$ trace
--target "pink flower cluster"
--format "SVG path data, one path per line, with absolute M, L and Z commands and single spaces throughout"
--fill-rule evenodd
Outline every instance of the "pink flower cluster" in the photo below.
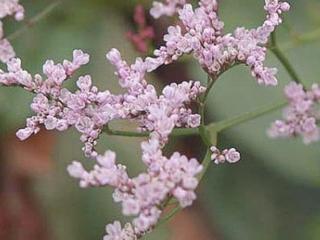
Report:
M 179 9 L 180 9 L 186 4 L 186 0 L 165 0 L 165 3 L 160 2 L 158 1 L 154 1 L 153 3 L 153 7 L 151 8 L 150 13 L 156 19 L 161 17 L 162 16 L 172 16 L 176 13 L 177 13 Z
M 290 105 L 284 109 L 283 114 L 284 120 L 278 120 L 274 122 L 268 132 L 270 137 L 274 138 L 281 137 L 293 137 L 298 135 L 302 136 L 305 144 L 308 144 L 320 140 L 320 132 L 319 128 L 317 124 L 320 119 L 320 112 L 318 106 L 317 106 L 320 102 L 320 88 L 318 84 L 313 84 L 310 90 L 306 91 L 301 84 L 299 84 L 292 82 L 286 86 L 284 92 L 287 99 Z
M 215 146 L 212 146 L 210 149 L 212 153 L 211 156 L 211 160 L 214 161 L 215 164 L 219 164 L 227 162 L 230 163 L 235 163 L 239 161 L 241 157 L 239 152 L 234 148 L 228 149 L 221 151 Z
M 52 60 L 48 60 L 43 67 L 44 79 L 38 74 L 33 77 L 26 71 L 21 68 L 21 60 L 13 58 L 7 63 L 8 71 L 0 73 L 0 83 L 7 86 L 20 86 L 36 94 L 31 106 L 36 115 L 27 119 L 26 128 L 19 130 L 16 134 L 22 141 L 39 131 L 42 124 L 47 130 L 57 129 L 62 132 L 73 125 L 82 134 L 81 139 L 85 145 L 83 149 L 86 155 L 96 159 L 97 163 L 93 170 L 88 172 L 83 169 L 80 163 L 75 162 L 68 169 L 71 175 L 80 179 L 81 187 L 108 185 L 115 188 L 115 200 L 122 203 L 124 215 L 137 215 L 133 222 L 136 233 L 143 233 L 156 224 L 161 214 L 160 203 L 172 195 L 178 199 L 182 207 L 189 206 L 195 198 L 194 191 L 198 183 L 195 177 L 202 169 L 196 159 L 189 159 L 175 152 L 169 159 L 162 155 L 162 149 L 167 142 L 170 134 L 175 127 L 190 127 L 194 128 L 200 126 L 200 115 L 192 113 L 188 105 L 206 90 L 197 82 L 184 82 L 178 85 L 174 83 L 164 88 L 159 97 L 153 85 L 148 84 L 144 77 L 150 67 L 148 63 L 139 58 L 130 66 L 122 60 L 120 54 L 115 48 L 106 55 L 110 62 L 115 66 L 120 85 L 127 91 L 122 95 L 114 95 L 107 91 L 100 92 L 92 83 L 90 75 L 82 76 L 77 80 L 78 91 L 72 92 L 63 87 L 63 83 L 81 66 L 89 62 L 89 55 L 79 50 L 74 50 L 72 62 L 66 60 L 61 64 L 55 64 Z M 132 179 L 128 177 L 125 166 L 115 164 L 115 154 L 107 151 L 104 156 L 100 156 L 94 149 L 98 138 L 104 127 L 112 120 L 125 119 L 136 120 L 139 124 L 141 131 L 151 131 L 150 140 L 142 143 L 143 161 L 147 167 L 148 171 Z
M 76 80 L 77 90 L 72 92 L 63 86 L 81 66 L 89 62 L 89 55 L 80 50 L 74 50 L 72 61 L 66 60 L 59 64 L 49 59 L 43 66 L 43 74 L 32 75 L 22 68 L 20 59 L 15 57 L 10 43 L 2 43 L 2 28 L 0 28 L 0 60 L 7 63 L 7 72 L 0 71 L 0 84 L 6 86 L 18 86 L 36 94 L 30 106 L 35 114 L 26 120 L 26 127 L 17 132 L 18 139 L 24 140 L 39 132 L 42 126 L 48 130 L 64 131 L 73 126 L 81 135 L 80 140 L 84 143 L 83 150 L 86 156 L 92 158 L 95 162 L 92 170 L 86 170 L 81 163 L 76 161 L 67 167 L 71 176 L 79 180 L 81 187 L 111 186 L 114 190 L 114 201 L 120 203 L 124 215 L 133 217 L 133 221 L 122 228 L 119 222 L 107 225 L 104 240 L 136 239 L 154 227 L 159 220 L 162 210 L 162 204 L 174 197 L 183 208 L 191 205 L 196 198 L 195 191 L 198 184 L 197 175 L 202 171 L 202 167 L 196 159 L 189 159 L 176 151 L 169 157 L 163 156 L 163 150 L 174 128 L 198 128 L 201 123 L 200 115 L 192 112 L 191 105 L 207 90 L 199 82 L 189 81 L 178 84 L 173 83 L 164 87 L 161 94 L 157 93 L 155 87 L 147 82 L 145 75 L 161 66 L 175 61 L 184 54 L 193 54 L 203 68 L 211 77 L 215 77 L 236 64 L 243 63 L 250 67 L 252 74 L 261 85 L 277 85 L 276 69 L 264 67 L 268 37 L 282 21 L 281 14 L 289 9 L 289 3 L 273 0 L 265 0 L 267 16 L 262 26 L 254 29 L 237 28 L 233 34 L 223 34 L 224 26 L 217 14 L 218 5 L 216 0 L 199 0 L 199 6 L 195 9 L 184 0 L 166 0 L 166 3 L 154 2 L 151 12 L 154 17 L 178 13 L 183 26 L 170 26 L 164 38 L 165 45 L 154 51 L 154 57 L 138 58 L 130 65 L 123 60 L 119 51 L 114 48 L 105 56 L 116 69 L 115 74 L 124 93 L 114 94 L 107 90 L 101 92 L 93 83 L 90 75 L 81 76 Z M 116 162 L 116 153 L 107 150 L 102 156 L 95 149 L 99 136 L 104 130 L 108 130 L 108 124 L 115 120 L 129 120 L 138 123 L 138 131 L 149 132 L 149 138 L 141 143 L 142 160 L 147 170 L 135 177 L 130 177 L 125 166 Z M 287 135 L 299 133 L 312 140 L 319 129 L 314 127 L 318 114 L 313 107 L 316 102 L 320 101 L 320 91 L 316 84 L 310 92 L 306 92 L 298 85 L 291 85 L 285 90 L 291 105 L 286 114 L 286 120 L 282 125 L 294 126 L 294 131 Z M 240 161 L 240 153 L 233 148 L 221 151 L 215 147 L 211 147 L 213 161 L 217 164 L 226 162 L 233 163 Z M 135 20 L 140 26 L 138 34 L 131 35 L 132 40 L 145 40 L 146 35 L 151 36 L 140 7 L 136 13 Z M 0 8 L 0 17 L 14 14 L 18 20 L 23 16 L 23 8 L 14 0 L 5 0 L 5 5 L 13 8 Z M 279 127 L 277 132 L 284 132 Z
M 66 130 L 71 123 L 72 116 L 68 115 L 70 113 L 63 102 L 67 90 L 62 88 L 63 83 L 82 65 L 88 63 L 89 59 L 89 55 L 85 54 L 79 50 L 75 50 L 73 54 L 73 62 L 64 60 L 63 64 L 55 64 L 52 60 L 48 60 L 43 67 L 43 72 L 46 77 L 45 80 L 41 75 L 37 74 L 33 77 L 26 71 L 21 68 L 21 59 L 13 58 L 8 61 L 7 66 L 8 72 L 0 72 L 0 84 L 7 86 L 20 86 L 36 94 L 31 105 L 31 109 L 36 113 L 36 115 L 27 119 L 26 124 L 26 128 L 20 130 L 16 133 L 19 139 L 24 140 L 40 131 L 40 126 L 43 125 L 49 130 L 56 129 L 60 131 Z M 81 82 L 82 77 L 78 82 Z
M 18 21 L 22 20 L 24 17 L 24 7 L 19 4 L 19 0 L 1 0 L 0 5 L 0 19 L 1 19 L 9 15 L 14 15 L 15 19 Z
M 164 36 L 166 44 L 154 52 L 156 58 L 149 58 L 146 60 L 153 64 L 155 68 L 163 64 L 167 64 L 178 59 L 182 54 L 193 54 L 205 71 L 212 76 L 217 76 L 235 64 L 243 63 L 250 67 L 252 75 L 256 78 L 259 84 L 270 85 L 277 85 L 277 80 L 275 76 L 277 69 L 265 67 L 264 63 L 266 56 L 266 46 L 269 36 L 282 21 L 281 16 L 282 13 L 289 10 L 290 4 L 276 0 L 265 0 L 265 9 L 267 13 L 266 19 L 262 25 L 258 28 L 249 30 L 242 27 L 236 29 L 233 34 L 223 34 L 224 24 L 219 18 L 217 13 L 218 5 L 217 0 L 200 0 L 199 7 L 194 10 L 191 4 L 184 4 L 182 8 L 178 11 L 183 27 L 178 26 L 170 26 L 168 29 L 168 34 Z
M 152 139 L 142 143 L 143 159 L 147 166 L 147 172 L 139 174 L 136 178 L 129 178 L 126 171 L 126 167 L 115 162 L 116 154 L 108 150 L 103 156 L 99 155 L 96 158 L 96 163 L 93 169 L 89 172 L 84 169 L 81 163 L 77 162 L 73 162 L 68 168 L 70 175 L 80 180 L 80 187 L 97 186 L 110 186 L 115 189 L 113 195 L 114 201 L 122 203 L 122 211 L 125 216 L 135 216 L 132 225 L 136 236 L 138 236 L 151 229 L 158 221 L 162 210 L 160 206 L 167 199 L 173 195 L 179 202 L 182 207 L 190 206 L 196 197 L 194 191 L 198 185 L 198 181 L 196 175 L 201 172 L 202 167 L 196 159 L 188 159 L 176 152 L 169 159 L 162 155 L 160 143 L 156 139 Z M 108 235 L 112 235 L 109 230 Z
M 14 15 L 14 16 L 17 21 L 21 21 L 24 17 L 24 8 L 20 5 L 18 0 L 1 0 L 0 3 L 0 62 L 6 62 L 10 60 L 11 58 L 15 57 L 15 53 L 13 48 L 10 43 L 4 36 L 3 26 L 2 19 L 6 17 L 7 16 Z
M 21 141 L 26 139 L 40 130 L 40 125 L 44 125 L 46 129 L 51 130 L 56 129 L 60 131 L 65 130 L 72 125 L 82 134 L 81 139 L 85 145 L 83 149 L 86 155 L 95 157 L 97 153 L 93 149 L 97 139 L 102 130 L 111 120 L 120 119 L 133 119 L 137 120 L 142 131 L 151 131 L 158 136 L 160 142 L 164 143 L 174 127 L 198 127 L 200 123 L 200 116 L 192 113 L 186 105 L 197 98 L 206 89 L 197 82 L 184 82 L 178 85 L 173 83 L 163 89 L 163 94 L 158 97 L 154 86 L 146 83 L 144 76 L 149 66 L 138 58 L 135 64 L 130 66 L 122 60 L 119 52 L 113 48 L 106 57 L 116 66 L 120 84 L 128 92 L 121 95 L 114 95 L 107 91 L 100 92 L 93 84 L 89 75 L 79 77 L 77 81 L 78 90 L 73 93 L 63 87 L 63 83 L 81 66 L 88 63 L 90 56 L 79 50 L 74 50 L 72 62 L 66 60 L 61 64 L 55 64 L 52 60 L 48 60 L 43 66 L 44 80 L 38 73 L 33 77 L 26 71 L 21 68 L 21 60 L 13 58 L 7 63 L 8 72 L 0 72 L 0 83 L 7 86 L 17 85 L 35 93 L 36 95 L 31 106 L 36 115 L 27 119 L 27 127 L 16 132 Z
M 127 37 L 131 42 L 138 52 L 145 54 L 148 52 L 148 45 L 151 40 L 154 39 L 155 35 L 154 30 L 152 26 L 148 26 L 146 21 L 145 10 L 143 6 L 141 5 L 137 5 L 135 9 L 134 17 L 134 21 L 138 28 L 137 34 L 131 31 L 127 32 Z
M 138 239 L 131 224 L 129 223 L 126 224 L 122 230 L 121 224 L 119 221 L 115 221 L 113 224 L 109 224 L 106 226 L 106 230 L 107 234 L 103 239 L 104 240 L 136 240 Z

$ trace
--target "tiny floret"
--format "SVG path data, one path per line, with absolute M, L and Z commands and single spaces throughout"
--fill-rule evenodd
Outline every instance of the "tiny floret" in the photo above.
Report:
M 240 154 L 235 148 L 227 149 L 220 151 L 216 146 L 212 146 L 210 149 L 212 154 L 211 155 L 211 160 L 214 161 L 215 164 L 219 164 L 227 162 L 230 163 L 237 163 L 241 158 Z
M 309 144 L 320 140 L 320 130 L 317 124 L 320 119 L 320 113 L 318 107 L 319 102 L 320 104 L 320 88 L 318 84 L 313 84 L 310 90 L 305 90 L 302 85 L 292 82 L 285 87 L 284 92 L 288 102 L 288 106 L 283 110 L 283 120 L 277 120 L 273 123 L 268 131 L 268 135 L 272 138 L 288 138 L 292 137 L 301 136 L 305 144 Z

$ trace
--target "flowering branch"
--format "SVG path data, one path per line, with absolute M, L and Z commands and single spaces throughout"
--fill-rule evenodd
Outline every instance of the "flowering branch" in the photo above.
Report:
M 282 22 L 282 14 L 290 9 L 290 4 L 277 0 L 265 0 L 266 19 L 261 26 L 251 29 L 239 27 L 230 33 L 225 33 L 224 26 L 218 15 L 218 2 L 214 0 L 200 0 L 199 5 L 195 8 L 184 0 L 167 0 L 163 3 L 155 2 L 151 11 L 152 15 L 157 18 L 163 15 L 178 14 L 182 24 L 168 27 L 168 33 L 163 37 L 164 45 L 155 50 L 153 56 L 138 59 L 132 64 L 128 64 L 117 49 L 113 49 L 105 56 L 115 68 L 115 73 L 119 80 L 119 84 L 124 90 L 122 94 L 114 94 L 107 90 L 102 91 L 93 85 L 90 75 L 81 76 L 76 80 L 77 90 L 71 91 L 64 86 L 65 82 L 70 80 L 77 69 L 89 62 L 90 56 L 79 49 L 74 51 L 72 60 L 65 60 L 59 64 L 49 59 L 43 66 L 43 74 L 32 75 L 22 68 L 20 59 L 14 57 L 14 52 L 3 51 L 3 62 L 7 62 L 7 71 L 0 71 L 0 84 L 4 86 L 18 86 L 36 94 L 31 105 L 34 115 L 27 119 L 25 128 L 18 130 L 17 135 L 22 141 L 39 132 L 42 125 L 48 130 L 64 131 L 73 126 L 81 135 L 80 139 L 83 143 L 83 150 L 86 156 L 96 162 L 91 170 L 86 170 L 80 162 L 74 161 L 67 169 L 70 175 L 79 180 L 79 185 L 84 188 L 106 186 L 112 187 L 114 201 L 122 204 L 122 213 L 133 218 L 123 229 L 118 221 L 106 226 L 105 240 L 125 239 L 136 240 L 158 225 L 162 212 L 174 198 L 180 204 L 159 222 L 167 221 L 180 209 L 190 206 L 196 198 L 195 190 L 209 168 L 211 162 L 217 163 L 234 163 L 240 160 L 240 153 L 233 148 L 221 151 L 216 147 L 218 132 L 266 114 L 286 104 L 280 103 L 216 123 L 205 125 L 205 113 L 206 101 L 211 90 L 221 74 L 239 64 L 244 64 L 249 68 L 252 75 L 260 85 L 275 86 L 278 82 L 276 77 L 277 69 L 265 66 L 268 38 Z M 208 82 L 206 87 L 201 86 L 200 82 L 190 81 L 165 86 L 161 93 L 157 92 L 155 87 L 147 81 L 146 74 L 152 72 L 161 66 L 177 61 L 182 55 L 192 55 L 208 75 Z M 134 177 L 129 176 L 126 166 L 116 163 L 116 154 L 108 149 L 103 156 L 94 149 L 102 132 L 111 135 L 129 137 L 149 137 L 141 143 L 142 155 L 141 159 L 147 170 Z M 163 151 L 171 136 L 191 136 L 199 134 L 207 150 L 206 156 L 201 163 L 194 158 L 190 159 L 178 152 L 173 153 L 170 157 L 164 156 Z M 276 44 L 275 36 L 273 35 L 271 48 L 290 74 L 297 82 L 301 82 L 299 78 Z M 112 129 L 109 124 L 117 120 L 135 121 L 139 127 L 137 132 Z M 11 35 L 10 39 L 15 38 L 27 28 L 46 15 L 55 7 L 56 3 L 29 21 L 25 27 Z M 192 103 L 198 103 L 199 113 L 193 113 Z M 9 4 L 15 3 L 16 10 L 20 10 L 16 0 L 7 0 Z M 4 51 L 8 43 L 6 38 L 2 44 Z M 4 16 L 14 14 L 8 11 Z M 146 27 L 142 20 L 141 27 Z M 319 92 L 317 88 L 311 93 Z
M 201 173 L 197 176 L 199 182 L 201 182 L 201 181 L 207 172 L 212 161 L 211 158 L 211 152 L 208 150 L 202 162 L 203 169 Z M 180 207 L 182 206 L 177 205 L 179 206 L 174 207 L 169 213 L 159 220 L 159 222 L 157 225 L 158 227 L 166 223 L 172 219 L 179 211 L 184 210 Z M 212 144 L 215 145 L 217 144 L 217 134 L 214 134 L 214 142 L 213 140 Z M 164 207 L 164 208 L 168 206 L 170 202 L 169 200 L 168 202 Z

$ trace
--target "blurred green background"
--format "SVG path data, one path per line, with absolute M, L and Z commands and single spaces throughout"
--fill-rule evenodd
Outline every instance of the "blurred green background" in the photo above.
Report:
M 282 115 L 279 111 L 229 130 L 219 137 L 220 147 L 236 147 L 242 152 L 242 160 L 238 165 L 212 166 L 198 192 L 199 200 L 196 204 L 196 211 L 211 234 L 201 240 L 219 239 L 224 240 L 279 240 L 285 239 L 298 240 L 303 239 L 316 240 L 320 239 L 320 173 L 319 142 L 308 146 L 303 145 L 301 139 L 287 140 L 271 140 L 266 137 L 266 130 L 272 121 Z M 75 159 L 86 161 L 82 155 L 79 135 L 73 130 L 58 135 L 52 134 L 53 149 L 49 153 L 50 166 L 44 170 L 30 163 L 30 167 L 39 169 L 24 176 L 23 171 L 17 171 L 22 162 L 28 166 L 30 159 L 28 154 L 19 154 L 19 164 L 10 164 L 11 159 L 20 143 L 12 142 L 13 146 L 8 147 L 16 129 L 23 126 L 25 118 L 30 115 L 29 104 L 33 96 L 20 89 L 0 88 L 0 107 L 1 167 L 2 191 L 10 203 L 12 195 L 5 195 L 10 186 L 11 175 L 16 174 L 32 182 L 28 187 L 43 220 L 46 235 L 40 239 L 67 240 L 90 240 L 101 239 L 106 224 L 116 219 L 121 219 L 119 206 L 112 202 L 111 191 L 107 189 L 80 189 L 75 181 L 68 177 L 65 169 L 68 163 Z M 89 65 L 82 68 L 79 74 L 91 74 L 96 85 L 103 89 L 110 89 L 115 92 L 120 92 L 112 67 L 105 61 L 105 53 L 112 47 L 118 48 L 127 60 L 132 61 L 138 54 L 124 36 L 127 31 L 133 29 L 132 17 L 134 6 L 139 2 L 150 8 L 151 1 L 127 0 L 65 0 L 48 16 L 12 42 L 18 55 L 22 58 L 24 67 L 33 73 L 41 72 L 43 63 L 49 58 L 59 61 L 70 58 L 73 49 L 80 48 L 91 54 L 91 61 Z M 267 105 L 283 98 L 281 93 L 284 85 L 291 80 L 271 52 L 268 56 L 268 65 L 279 67 L 280 86 L 276 88 L 269 88 L 258 86 L 246 67 L 239 66 L 224 74 L 218 82 L 210 96 L 208 115 L 211 120 L 220 120 Z M 298 34 L 310 32 L 320 28 L 320 2 L 316 0 L 291 0 L 292 9 L 285 17 L 285 23 L 278 30 L 280 47 L 291 41 Z M 264 20 L 263 0 L 220 0 L 220 15 L 226 26 L 226 31 L 232 31 L 236 26 L 256 27 Z M 285 52 L 306 84 L 319 82 L 320 69 L 319 64 L 320 40 L 292 47 Z M 134 174 L 141 168 L 139 140 L 117 137 L 103 137 L 99 144 L 99 150 L 111 149 L 117 152 L 119 161 L 127 164 Z M 25 0 L 20 2 L 26 7 L 27 20 L 53 2 L 47 0 Z M 190 60 L 183 65 L 188 78 L 206 82 L 206 76 L 195 61 Z M 161 226 L 157 231 L 146 236 L 145 239 L 156 240 L 173 239 L 171 234 L 175 226 Z M 177 79 L 161 79 L 161 74 L 148 75 L 148 79 L 161 87 L 164 80 L 172 82 Z M 13 32 L 22 25 L 6 19 L 6 33 Z M 41 139 L 30 147 L 39 150 L 50 141 Z M 189 154 L 197 156 L 200 150 L 195 146 Z M 184 144 L 197 143 L 198 139 L 185 139 Z M 181 140 L 176 139 L 174 143 L 183 150 Z M 3 205 L 1 209 L 8 210 L 8 203 L 0 201 Z M 9 226 L 15 231 L 20 230 L 14 224 Z M 159 28 L 164 27 L 167 22 L 161 21 Z M 6 231 L 0 221 L 0 231 Z M 192 218 L 196 228 L 198 219 Z M 43 163 L 40 158 L 36 164 Z

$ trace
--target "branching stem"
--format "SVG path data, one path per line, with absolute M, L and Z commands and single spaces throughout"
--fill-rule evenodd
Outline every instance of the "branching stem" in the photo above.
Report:
M 19 29 L 11 34 L 7 36 L 7 39 L 11 41 L 17 38 L 22 34 L 32 27 L 41 20 L 50 14 L 57 6 L 61 4 L 61 1 L 55 1 L 49 5 L 40 12 L 30 19 L 25 21 L 25 22 L 24 26 Z
M 299 84 L 305 85 L 303 83 L 303 82 L 298 75 L 294 68 L 291 64 L 288 59 L 283 53 L 278 46 L 275 32 L 273 32 L 271 36 L 271 44 L 270 49 L 278 59 L 284 67 L 292 79 L 294 81 Z
M 116 130 L 112 129 L 108 126 L 106 126 L 103 130 L 106 134 L 115 136 L 132 137 L 149 137 L 150 133 L 151 132 L 138 132 L 130 131 Z M 199 135 L 199 129 L 197 128 L 177 128 L 172 131 L 171 136 L 188 136 Z
M 229 119 L 214 123 L 212 123 L 206 126 L 204 122 L 206 101 L 209 94 L 214 84 L 219 76 L 215 77 L 208 76 L 207 90 L 204 94 L 199 103 L 199 110 L 201 117 L 201 125 L 198 132 L 207 148 L 207 152 L 202 162 L 203 170 L 198 177 L 199 182 L 202 180 L 210 166 L 211 160 L 210 146 L 217 144 L 217 139 L 218 133 L 222 131 L 230 128 L 245 122 L 252 120 L 269 113 L 282 108 L 288 103 L 284 101 L 275 103 L 271 105 L 258 109 L 258 110 L 242 114 L 238 116 Z M 294 81 L 298 83 L 302 84 L 302 82 L 294 69 L 291 65 L 289 61 L 282 52 L 279 48 L 276 42 L 275 34 L 272 35 L 271 44 L 272 44 L 270 49 L 275 55 L 283 65 L 287 71 Z M 159 225 L 167 222 L 177 213 L 182 209 L 179 205 L 172 210 L 165 216 L 160 220 Z M 165 208 L 170 201 L 163 206 Z
M 209 124 L 207 127 L 210 131 L 219 132 L 226 130 L 230 128 L 246 122 L 250 121 L 267 114 L 279 109 L 283 108 L 288 103 L 285 101 L 280 101 L 282 102 L 277 102 L 267 106 L 263 107 L 260 108 L 254 111 L 241 114 L 232 118 L 218 122 Z

